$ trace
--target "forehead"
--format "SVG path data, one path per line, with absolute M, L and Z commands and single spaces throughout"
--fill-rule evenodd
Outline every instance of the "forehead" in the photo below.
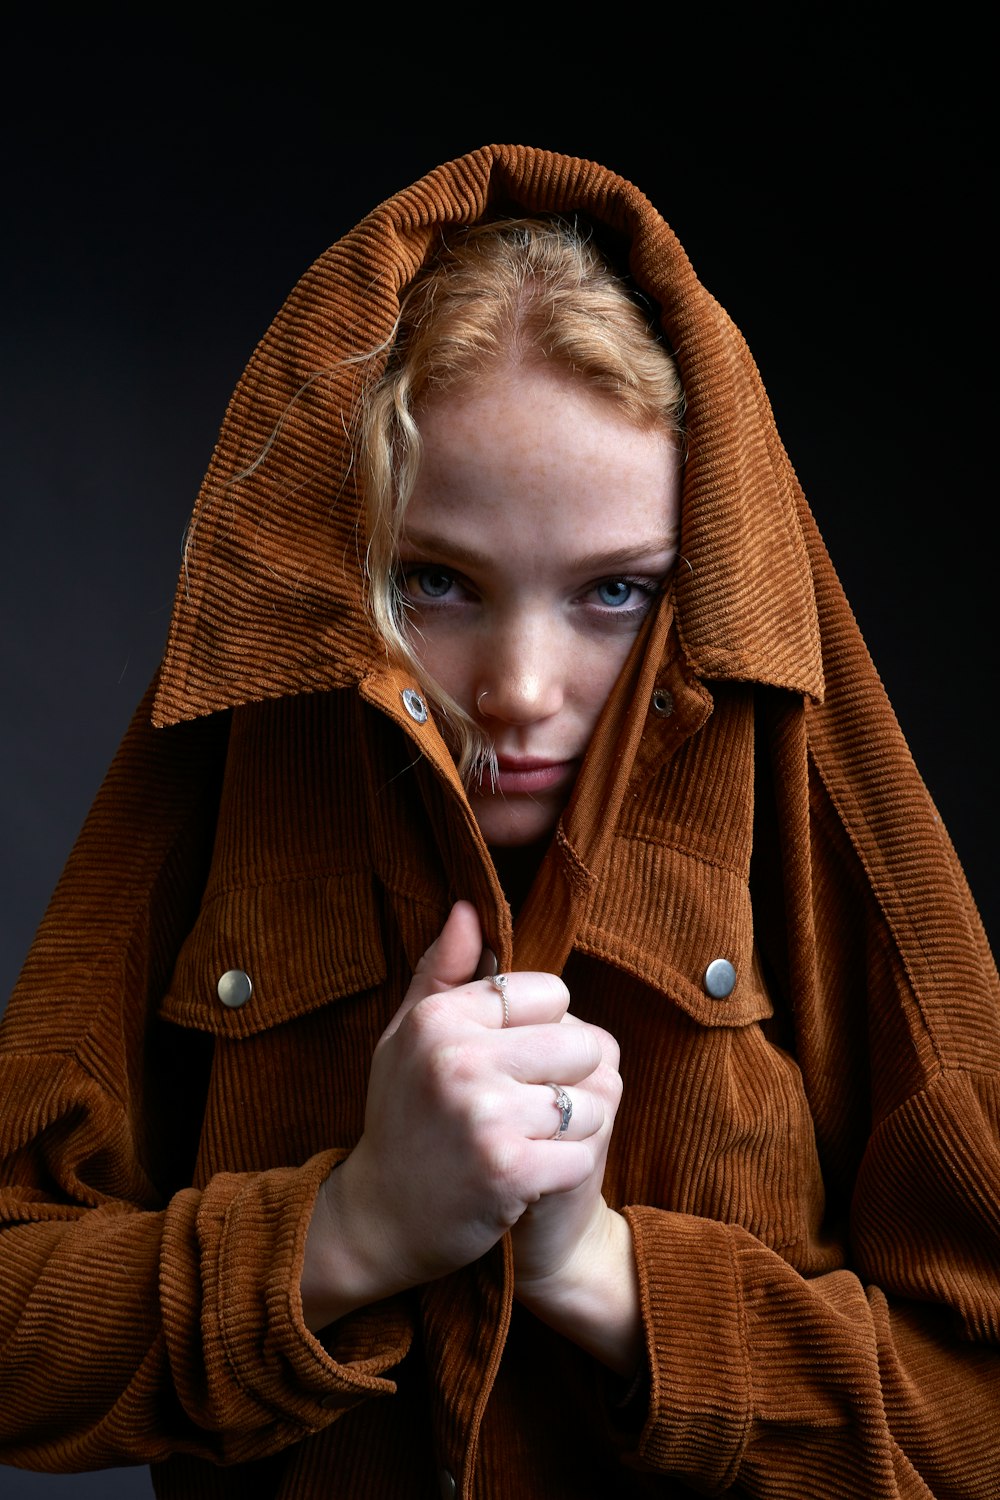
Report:
M 416 416 L 422 440 L 421 464 L 403 526 L 406 533 L 431 526 L 469 531 L 486 526 L 529 526 L 534 535 L 543 529 L 550 539 L 581 529 L 604 536 L 611 547 L 640 533 L 655 538 L 673 535 L 677 522 L 680 457 L 675 435 L 666 427 L 638 427 L 607 395 L 566 374 L 536 367 L 519 367 L 491 373 L 473 388 L 442 395 L 427 403 Z

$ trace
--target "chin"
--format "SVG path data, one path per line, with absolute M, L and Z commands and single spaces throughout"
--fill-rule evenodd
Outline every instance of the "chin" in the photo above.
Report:
M 528 807 L 520 809 L 489 797 L 473 796 L 470 800 L 475 817 L 485 841 L 491 848 L 512 849 L 530 846 L 550 837 L 555 830 L 562 806 L 549 810 L 535 801 Z

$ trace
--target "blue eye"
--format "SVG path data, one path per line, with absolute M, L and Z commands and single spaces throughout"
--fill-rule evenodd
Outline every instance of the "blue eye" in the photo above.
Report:
M 454 580 L 452 575 L 440 569 L 427 567 L 416 571 L 413 576 L 423 596 L 431 598 L 441 598 L 447 595 L 454 585 Z
M 609 608 L 620 608 L 630 602 L 634 585 L 627 579 L 618 578 L 606 580 L 596 586 L 596 593 L 601 603 Z

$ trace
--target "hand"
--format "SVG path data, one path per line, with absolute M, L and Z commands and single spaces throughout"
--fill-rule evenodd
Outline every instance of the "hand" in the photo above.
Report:
M 608 1149 L 623 1086 L 618 1072 L 619 1050 L 615 1039 L 599 1027 L 586 1026 L 601 1048 L 599 1064 L 583 1083 L 587 1096 L 587 1106 L 601 1122 L 590 1140 L 594 1150 L 594 1166 L 587 1178 L 577 1188 L 544 1196 L 526 1209 L 512 1233 L 518 1293 L 526 1299 L 534 1286 L 541 1286 L 559 1277 L 595 1233 L 608 1210 L 601 1193 Z M 569 1090 L 575 1115 L 581 1100 L 581 1089 Z M 561 1023 L 568 1027 L 585 1025 L 568 1012 Z
M 403 1004 L 378 1043 L 372 1063 L 363 1135 L 351 1155 L 330 1175 L 320 1192 L 308 1234 L 302 1282 L 303 1308 L 308 1326 L 317 1329 L 348 1311 L 470 1263 L 484 1253 L 544 1194 L 571 1193 L 593 1177 L 599 1153 L 603 1162 L 604 1105 L 584 1089 L 577 1092 L 570 1131 L 558 1142 L 551 1139 L 558 1120 L 547 1080 L 579 1086 L 601 1064 L 601 1047 L 593 1027 L 563 1024 L 570 996 L 559 977 L 543 973 L 515 973 L 508 978 L 509 1027 L 503 1028 L 501 999 L 490 982 L 472 980 L 482 948 L 482 932 L 473 906 L 458 902 L 436 941 L 420 961 Z
M 608 1148 L 622 1091 L 618 1044 L 606 1031 L 588 1026 L 601 1045 L 601 1061 L 582 1086 L 603 1117 L 591 1140 L 594 1150 L 594 1170 L 575 1189 L 547 1194 L 526 1209 L 512 1230 L 516 1295 L 535 1315 L 630 1380 L 642 1356 L 638 1279 L 627 1221 L 608 1207 L 601 1192 Z M 562 1026 L 584 1025 L 567 1012 Z M 574 1118 L 581 1090 L 573 1090 Z

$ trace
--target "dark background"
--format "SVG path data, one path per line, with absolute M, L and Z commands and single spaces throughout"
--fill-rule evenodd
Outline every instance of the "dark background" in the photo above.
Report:
M 164 645 L 183 530 L 233 385 L 280 302 L 309 262 L 374 204 L 444 160 L 492 140 L 518 141 L 595 158 L 636 181 L 673 224 L 704 281 L 742 328 L 761 368 L 784 437 L 921 769 L 954 838 L 991 934 L 997 932 L 992 661 L 996 539 L 992 425 L 997 381 L 992 214 L 996 186 L 985 38 L 954 5 L 929 28 L 844 10 L 738 21 L 704 6 L 697 21 L 660 11 L 657 31 L 621 26 L 568 41 L 509 11 L 422 15 L 398 29 L 382 14 L 350 41 L 295 11 L 215 12 L 209 31 L 153 10 L 80 19 L 43 6 L 8 37 L 2 92 L 6 208 L 1 420 L 5 584 L 0 605 L 1 1008 L 92 795 Z M 0 1497 L 148 1496 L 144 1471 L 58 1478 L 0 1468 Z

